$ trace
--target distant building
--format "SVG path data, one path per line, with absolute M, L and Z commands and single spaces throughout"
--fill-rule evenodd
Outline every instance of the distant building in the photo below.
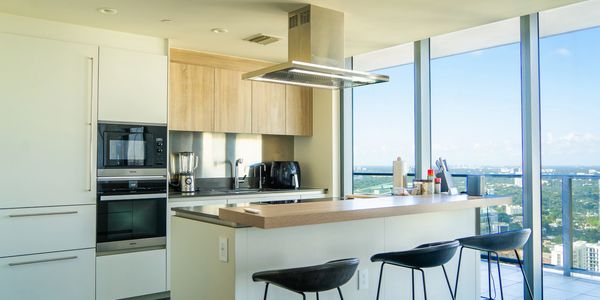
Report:
M 520 187 L 524 186 L 522 184 L 522 178 L 520 177 L 516 177 L 518 178 L 514 178 L 514 184 L 516 187 Z
M 577 241 L 573 243 L 573 262 L 572 267 L 578 269 L 582 269 L 596 272 L 600 272 L 599 258 L 600 248 L 600 242 L 594 243 L 590 243 L 583 241 Z M 551 251 L 551 264 L 563 266 L 563 253 L 562 244 L 558 244 L 553 247 Z
M 506 214 L 511 215 L 521 215 L 522 213 L 522 207 L 518 205 L 507 205 L 505 209 L 506 213 Z

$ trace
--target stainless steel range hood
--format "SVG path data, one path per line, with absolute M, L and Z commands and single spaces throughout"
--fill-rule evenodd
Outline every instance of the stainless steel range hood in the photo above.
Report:
M 288 14 L 288 62 L 243 74 L 243 79 L 320 88 L 336 89 L 353 87 L 389 81 L 389 77 L 385 75 L 378 75 L 359 71 L 344 69 L 344 15 L 340 12 L 312 5 L 309 5 Z

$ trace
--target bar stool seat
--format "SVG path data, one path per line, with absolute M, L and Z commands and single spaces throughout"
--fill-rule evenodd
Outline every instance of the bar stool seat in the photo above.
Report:
M 460 245 L 458 241 L 448 241 L 443 242 L 430 243 L 421 245 L 411 250 L 396 252 L 391 252 L 375 254 L 371 258 L 371 262 L 382 262 L 376 299 L 379 299 L 384 264 L 388 264 L 408 268 L 412 270 L 412 295 L 414 300 L 415 295 L 414 290 L 414 274 L 415 270 L 420 271 L 422 274 L 425 299 L 427 299 L 425 276 L 423 268 L 442 267 L 452 300 L 454 296 L 444 265 L 455 255 L 457 249 Z
M 503 299 L 503 292 L 499 258 L 498 251 L 514 251 L 521 271 L 531 297 L 533 300 L 533 294 L 523 270 L 522 264 L 517 249 L 523 247 L 528 240 L 531 234 L 531 230 L 527 228 L 527 229 L 516 230 L 492 234 L 474 236 L 457 239 L 461 245 L 457 274 L 454 292 L 456 297 L 462 257 L 462 255 L 464 248 L 487 252 L 488 274 L 488 299 L 491 299 L 491 253 L 495 254 L 498 272 L 500 288 L 501 299 Z
M 353 276 L 359 264 L 359 259 L 355 258 L 349 258 L 347 259 L 335 260 L 323 264 L 304 267 L 285 269 L 264 271 L 255 273 L 251 276 L 254 282 L 266 282 L 264 297 L 266 300 L 268 291 L 269 284 L 273 284 L 280 287 L 300 294 L 306 299 L 305 293 L 316 293 L 318 300 L 320 292 L 337 289 L 341 300 L 343 297 L 340 287 L 348 282 Z
M 529 238 L 531 231 L 530 229 L 510 231 L 500 233 L 474 236 L 457 239 L 463 247 L 483 251 L 508 251 L 520 248 L 526 243 Z

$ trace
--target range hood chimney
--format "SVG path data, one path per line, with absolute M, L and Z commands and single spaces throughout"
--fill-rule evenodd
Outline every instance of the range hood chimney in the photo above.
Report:
M 347 88 L 389 81 L 388 76 L 352 70 L 344 69 L 344 13 L 312 5 L 309 5 L 288 13 L 288 62 L 247 73 L 242 75 L 243 79 L 320 88 L 334 89 Z

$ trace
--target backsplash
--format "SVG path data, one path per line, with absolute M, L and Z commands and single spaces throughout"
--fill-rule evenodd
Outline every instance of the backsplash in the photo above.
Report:
M 169 131 L 170 162 L 170 176 L 176 175 L 176 164 L 178 152 L 194 152 L 199 158 L 198 167 L 195 172 L 195 178 L 218 178 L 231 177 L 231 164 L 234 164 L 236 159 L 241 158 L 245 161 L 240 168 L 240 177 L 248 174 L 248 166 L 264 161 L 277 160 L 293 160 L 294 143 L 292 136 L 277 136 L 254 134 L 219 133 L 207 132 L 195 132 Z

